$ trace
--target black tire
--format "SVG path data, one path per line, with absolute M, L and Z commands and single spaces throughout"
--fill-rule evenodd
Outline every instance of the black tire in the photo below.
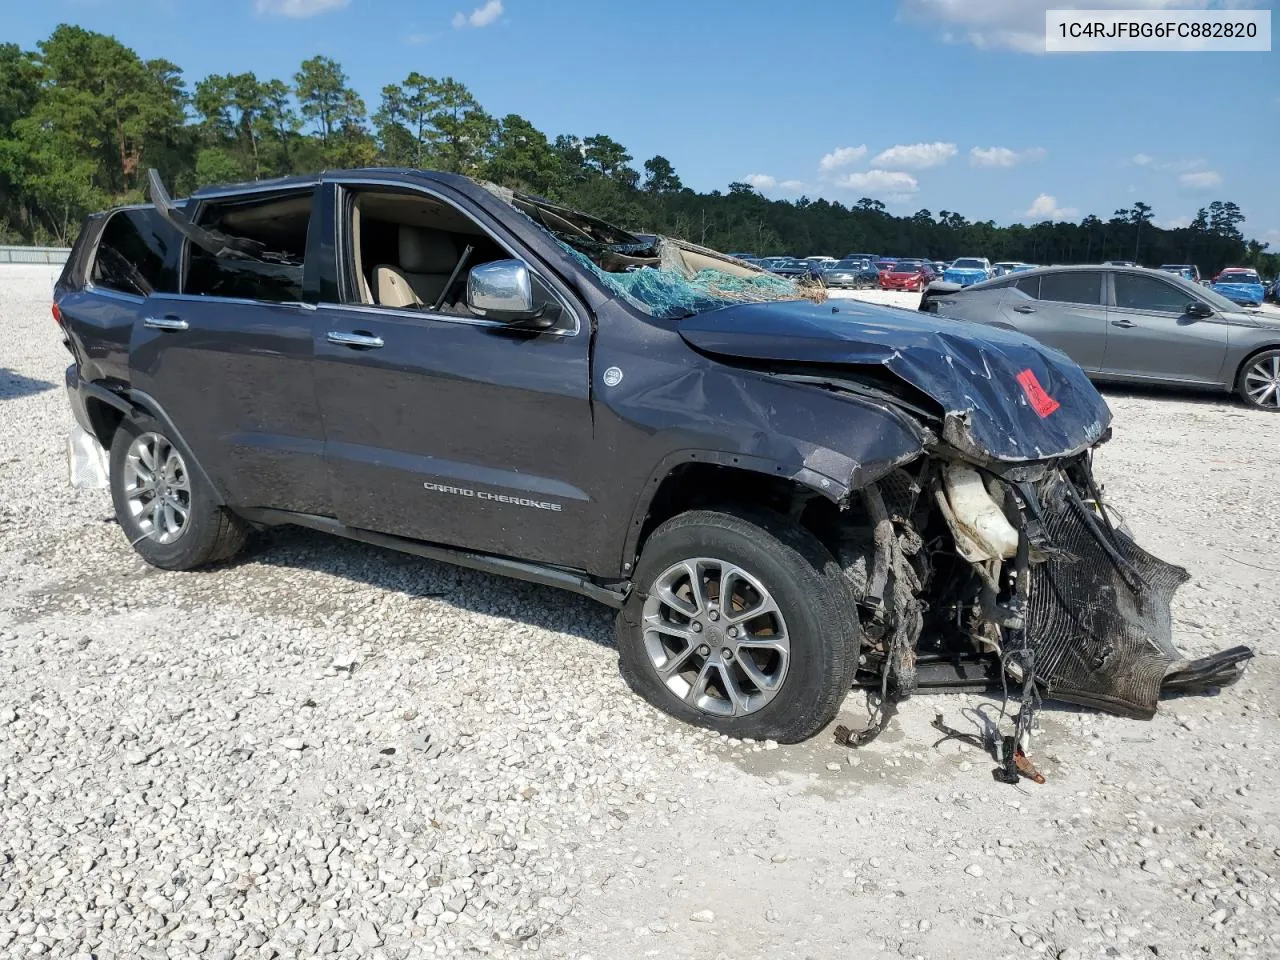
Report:
M 727 508 L 686 512 L 660 525 L 646 542 L 634 578 L 635 587 L 617 618 L 617 638 L 623 675 L 632 688 L 652 704 L 679 719 L 734 737 L 793 743 L 812 737 L 832 721 L 850 690 L 860 652 L 861 636 L 854 598 L 834 557 L 810 532 L 780 516 L 763 510 Z M 714 716 L 686 702 L 665 684 L 645 647 L 642 611 L 657 578 L 676 563 L 702 557 L 718 559 L 738 566 L 759 580 L 772 596 L 784 618 L 791 648 L 789 665 L 775 696 L 754 712 L 731 717 Z
M 152 433 L 167 439 L 165 428 L 152 417 L 125 418 L 114 434 L 110 451 L 110 487 L 117 521 L 131 545 L 151 565 L 168 570 L 188 570 L 230 559 L 243 547 L 248 532 L 245 523 L 220 505 L 198 469 L 186 463 L 185 479 L 189 488 L 188 515 L 180 535 L 168 543 L 161 543 L 146 531 L 131 510 L 126 489 L 126 462 L 130 448 L 136 439 Z
M 1247 379 L 1251 371 L 1255 370 L 1261 362 L 1273 365 L 1272 369 L 1280 369 L 1280 349 L 1273 348 L 1261 351 L 1245 360 L 1238 373 L 1235 386 L 1237 395 L 1251 408 L 1273 412 L 1280 412 L 1280 391 L 1272 390 L 1262 403 L 1250 395 Z

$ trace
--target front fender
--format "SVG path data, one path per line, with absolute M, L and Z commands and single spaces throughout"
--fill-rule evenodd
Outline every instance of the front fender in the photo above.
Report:
M 625 405 L 629 416 L 638 418 L 642 411 L 653 427 L 686 441 L 665 454 L 658 462 L 633 505 L 623 556 L 631 557 L 657 491 L 674 470 L 689 463 L 707 463 L 793 481 L 840 505 L 855 492 L 922 454 L 932 435 L 909 414 L 872 399 L 731 368 L 701 367 L 632 395 Z

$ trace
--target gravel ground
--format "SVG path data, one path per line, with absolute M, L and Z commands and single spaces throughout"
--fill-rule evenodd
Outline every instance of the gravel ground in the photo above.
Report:
M 976 695 L 911 699 L 879 740 L 854 753 L 823 735 L 800 747 L 730 742 L 673 723 L 632 696 L 619 679 L 608 611 L 572 596 L 287 529 L 260 535 L 237 563 L 207 572 L 172 575 L 143 566 L 119 534 L 106 493 L 67 487 L 63 437 L 71 420 L 59 384 L 67 358 L 48 313 L 49 269 L 4 267 L 0 275 L 0 825 L 0 955 L 110 958 L 537 955 L 547 957 L 1280 957 L 1280 845 L 1276 687 L 1280 521 L 1274 496 L 1279 419 L 1216 397 L 1107 391 L 1116 415 L 1115 439 L 1099 454 L 1099 475 L 1143 544 L 1194 573 L 1175 608 L 1177 640 L 1191 655 L 1246 641 L 1261 652 L 1241 684 L 1216 696 L 1169 701 L 1147 724 L 1054 705 L 1044 711 L 1036 756 L 1049 782 L 1012 788 L 992 781 L 989 759 L 928 729 L 936 709 L 959 727 L 1000 702 Z M 865 698 L 851 695 L 840 722 L 863 725 Z

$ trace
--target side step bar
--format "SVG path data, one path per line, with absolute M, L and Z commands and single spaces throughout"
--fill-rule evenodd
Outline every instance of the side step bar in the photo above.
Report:
M 459 566 L 562 589 L 587 597 L 614 609 L 620 609 L 626 601 L 630 583 L 601 583 L 582 573 L 566 569 L 448 547 L 349 526 L 331 517 L 271 509 L 254 508 L 238 510 L 238 514 L 250 522 L 267 526 L 296 525 L 354 540 Z

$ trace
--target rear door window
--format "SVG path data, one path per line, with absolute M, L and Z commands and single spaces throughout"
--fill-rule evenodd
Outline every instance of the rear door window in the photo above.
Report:
M 1152 277 L 1135 274 L 1116 273 L 1114 277 L 1116 307 L 1177 314 L 1181 316 L 1192 299 L 1191 295 L 1173 285 Z
M 215 255 L 194 243 L 190 243 L 184 294 L 274 302 L 301 302 L 303 298 L 303 275 L 307 234 L 312 206 L 313 189 L 305 193 L 261 199 L 218 202 L 205 207 L 198 218 L 199 225 L 227 236 L 237 250 L 232 254 Z
M 100 239 L 90 277 L 93 284 L 98 287 L 144 297 L 156 292 L 176 292 L 175 258 L 171 256 L 181 241 L 180 235 L 152 208 L 121 209 L 110 216 Z
M 1040 277 L 1039 300 L 1097 306 L 1101 304 L 1101 287 L 1102 273 L 1098 271 L 1066 271 L 1059 273 L 1044 274 Z

